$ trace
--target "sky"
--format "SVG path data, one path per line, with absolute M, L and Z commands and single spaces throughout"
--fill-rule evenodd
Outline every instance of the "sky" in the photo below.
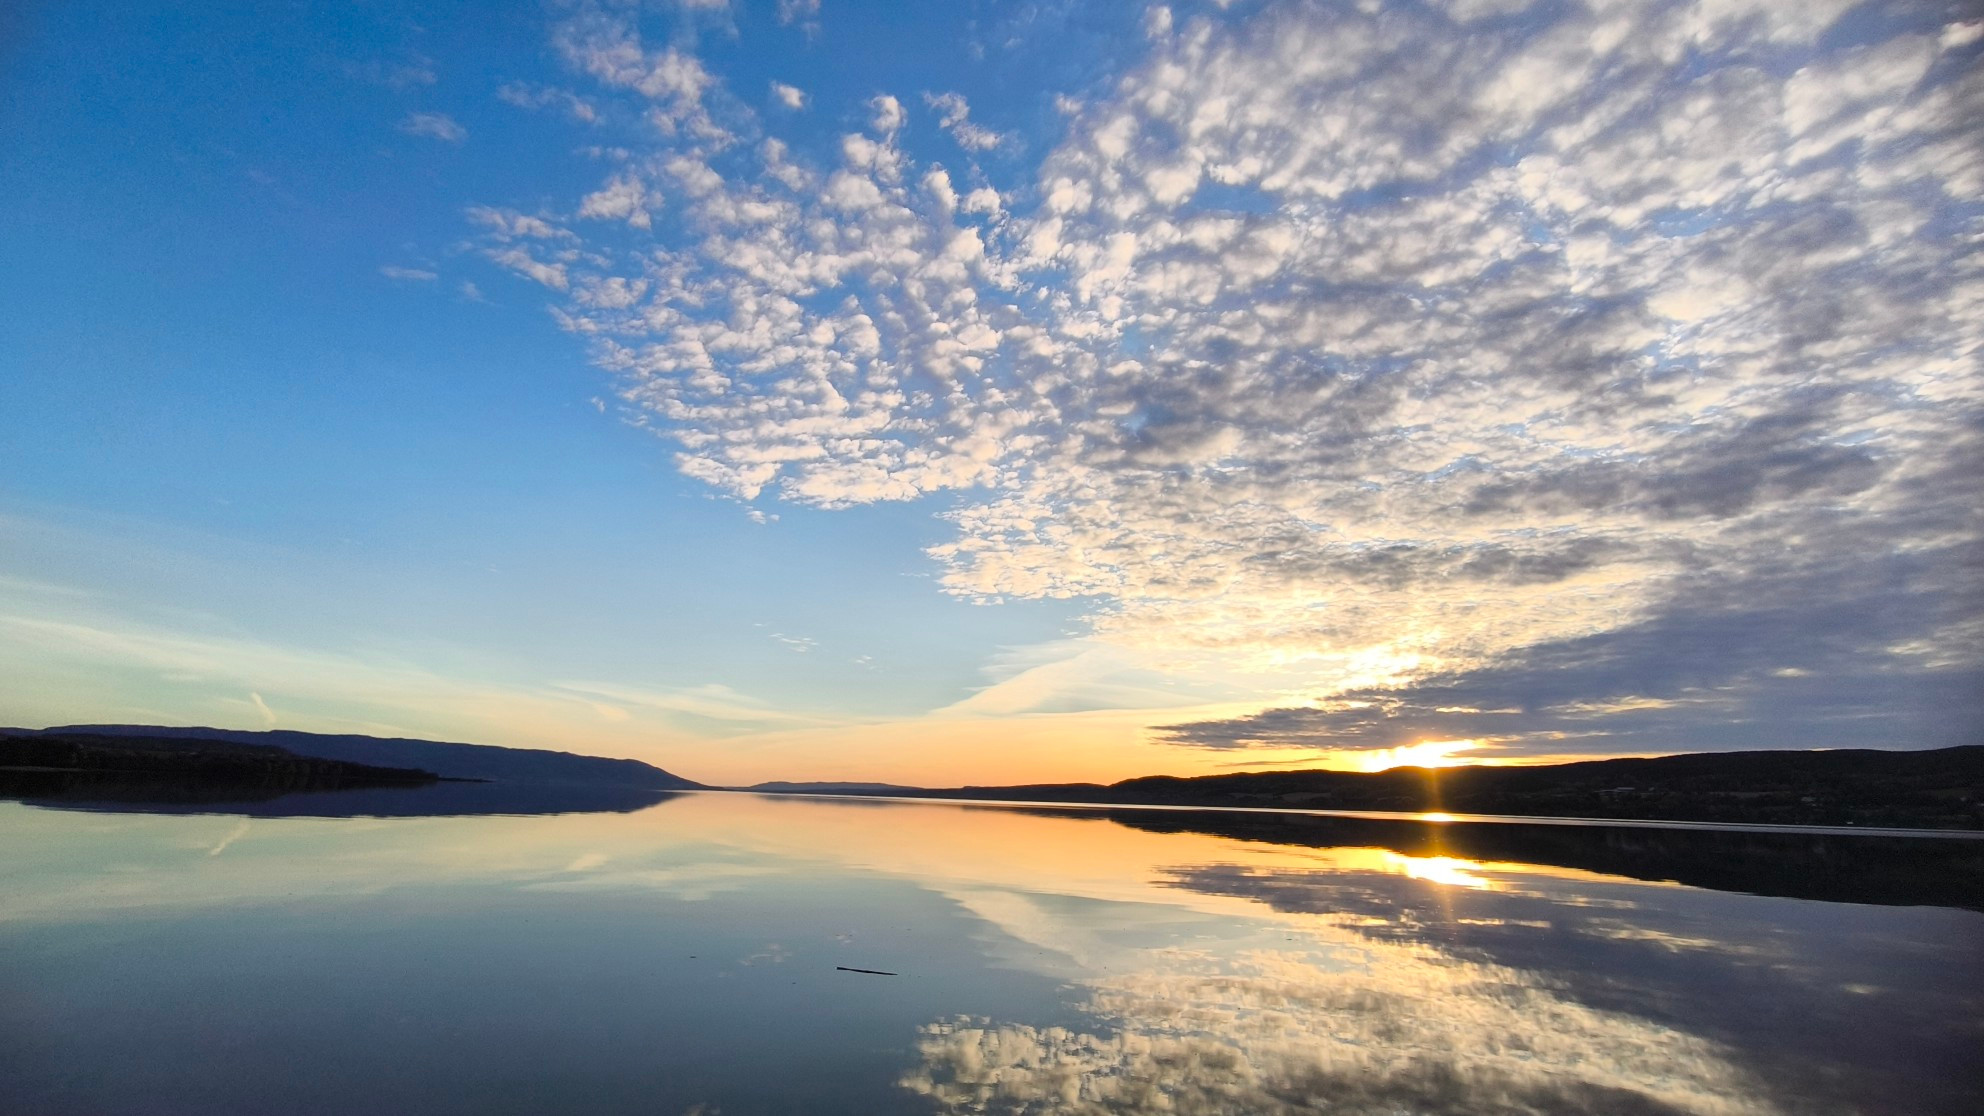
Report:
M 404 735 L 637 757 L 706 783 L 846 778 L 940 785 L 1799 747 L 1923 748 L 1984 741 L 1984 18 L 1971 3 L 1816 0 L 853 4 L 846 0 L 26 4 L 0 17 L 0 724 L 148 723 Z

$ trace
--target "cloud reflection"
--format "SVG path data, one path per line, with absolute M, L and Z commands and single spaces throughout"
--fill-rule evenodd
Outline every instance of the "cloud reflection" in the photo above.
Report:
M 1310 867 L 1217 864 L 1160 868 L 1159 876 L 1186 893 L 1245 897 L 1292 917 L 1269 932 L 1295 946 L 1108 948 L 1088 920 L 1053 904 L 971 901 L 968 908 L 1022 941 L 1070 943 L 1062 952 L 1082 958 L 1088 974 L 1080 1009 L 1098 1023 L 1087 1030 L 959 1017 L 924 1025 L 916 1045 L 919 1062 L 900 1083 L 952 1113 L 1048 1114 L 1151 1113 L 1691 1113 L 1718 1116 L 1779 1111 L 1769 1089 L 1722 1043 L 1639 1015 L 1596 1006 L 1568 981 L 1442 940 L 1442 928 L 1500 926 L 1501 917 L 1459 917 L 1452 892 L 1493 893 L 1546 910 L 1551 899 L 1512 885 L 1524 866 L 1365 848 L 1314 849 Z M 1553 923 L 1531 920 L 1509 930 L 1533 936 Z
M 918 1041 L 920 1064 L 901 1081 L 905 1088 L 934 1099 L 946 1113 L 1120 1113 L 1691 1113 L 1717 1116 L 1774 1112 L 1756 1081 L 1715 1043 L 1640 1019 L 1595 1009 L 1566 998 L 1521 970 L 1456 959 L 1430 947 L 1382 944 L 1364 950 L 1361 961 L 1333 950 L 1309 957 L 1256 950 L 1230 963 L 1168 950 L 1153 955 L 1149 968 L 1097 982 L 1085 1008 L 1113 1026 L 1103 1033 L 959 1019 L 926 1025 Z
M 302 925 L 334 912 L 399 920 L 408 910 L 462 911 L 478 936 L 521 912 L 559 943 L 622 927 L 625 955 L 568 955 L 573 979 L 650 1022 L 728 1011 L 731 986 L 755 988 L 750 1040 L 789 1058 L 781 1020 L 823 1035 L 859 1016 L 875 1028 L 860 1039 L 875 1086 L 953 1113 L 1562 1112 L 1744 1114 L 1782 1111 L 1975 1112 L 1980 917 L 1975 911 L 1768 898 L 1521 862 L 1524 846 L 1492 833 L 1374 847 L 1375 822 L 1330 826 L 1245 816 L 1282 844 L 1211 832 L 1149 830 L 1180 818 L 1142 812 L 1124 821 L 933 804 L 888 804 L 690 794 L 636 814 L 410 819 L 257 819 L 244 839 L 238 819 L 48 811 L 0 803 L 6 886 L 0 932 L 61 938 L 124 925 Z M 1796 869 L 1868 851 L 1692 843 L 1686 846 L 1733 869 L 1721 883 L 1756 878 L 1765 853 Z M 1679 864 L 1639 833 L 1604 837 L 1611 854 L 1574 863 Z M 903 972 L 899 983 L 808 985 L 840 962 Z M 689 997 L 657 1009 L 624 982 L 650 976 Z M 1950 862 L 1920 858 L 1933 879 L 1966 879 Z

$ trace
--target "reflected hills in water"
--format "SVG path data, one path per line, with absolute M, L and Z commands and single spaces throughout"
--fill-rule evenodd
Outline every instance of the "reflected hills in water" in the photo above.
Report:
M 1984 841 L 1877 835 L 1497 823 L 1434 822 L 1207 811 L 1085 811 L 1024 808 L 1047 816 L 1105 816 L 1117 825 L 1148 832 L 1200 834 L 1282 846 L 1382 848 L 1410 858 L 1553 867 L 1634 880 L 1675 883 L 1710 890 L 1823 901 L 1906 906 L 1943 906 L 1984 911 Z M 1262 891 L 1262 881 L 1227 880 L 1242 894 Z M 1216 873 L 1183 886 L 1218 886 Z
M 395 818 L 592 813 L 633 813 L 680 796 L 680 792 L 621 787 L 442 780 L 420 785 L 348 787 L 310 790 L 273 788 L 263 785 L 164 778 L 140 778 L 92 772 L 29 772 L 0 770 L 0 797 L 47 808 L 158 814 L 221 814 L 263 818 Z

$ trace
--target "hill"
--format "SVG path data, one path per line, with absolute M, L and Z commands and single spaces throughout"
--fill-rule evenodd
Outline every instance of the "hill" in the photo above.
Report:
M 1116 804 L 1473 813 L 1537 817 L 1572 817 L 1798 825 L 1845 825 L 1984 830 L 1984 746 L 1973 745 L 1925 751 L 1846 750 L 1707 753 L 1520 767 L 1397 768 L 1376 773 L 1312 770 L 1185 777 L 1149 776 L 1108 784 L 1045 784 L 890 791 L 897 796 Z M 816 789 L 810 793 L 856 793 Z
M 271 796 L 302 791 L 422 786 L 439 781 L 433 771 L 372 765 L 300 755 L 270 744 L 64 732 L 0 735 L 0 770 L 16 780 L 52 776 L 89 776 L 93 781 L 116 780 L 144 783 L 187 783 Z
M 578 786 L 662 790 L 700 790 L 703 785 L 640 761 L 591 756 L 555 751 L 372 736 L 321 734 L 287 730 L 258 731 L 125 725 L 78 725 L 36 730 L 0 730 L 15 736 L 91 734 L 96 736 L 214 741 L 246 745 L 270 745 L 297 755 L 371 766 L 417 768 L 447 778 L 549 786 Z

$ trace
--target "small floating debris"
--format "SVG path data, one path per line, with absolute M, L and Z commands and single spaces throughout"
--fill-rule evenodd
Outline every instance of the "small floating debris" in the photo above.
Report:
M 841 966 L 836 965 L 836 970 L 841 971 L 874 975 L 897 976 L 899 973 L 870 969 Z

